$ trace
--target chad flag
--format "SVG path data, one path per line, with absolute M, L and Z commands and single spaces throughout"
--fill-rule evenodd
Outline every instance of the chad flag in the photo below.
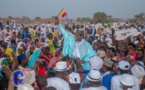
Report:
M 64 9 L 60 11 L 59 16 L 63 19 L 65 19 L 67 17 L 67 13 Z

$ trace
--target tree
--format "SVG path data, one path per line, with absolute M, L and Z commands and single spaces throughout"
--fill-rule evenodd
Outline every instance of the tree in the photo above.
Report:
M 136 20 L 145 20 L 145 13 L 142 13 L 138 14 L 134 16 Z
M 93 19 L 95 21 L 102 20 L 100 21 L 105 22 L 107 19 L 107 15 L 103 12 L 98 12 L 94 14 Z
M 36 17 L 35 20 L 40 20 L 41 18 L 40 17 Z
M 26 16 L 22 16 L 23 20 L 24 19 L 30 20 L 30 18 Z
M 78 18 L 75 20 L 80 22 L 81 20 L 81 18 Z
M 14 18 L 12 16 L 8 16 L 8 18 Z
M 77 18 L 76 20 L 79 22 L 87 22 L 91 20 L 88 16 L 87 18 Z

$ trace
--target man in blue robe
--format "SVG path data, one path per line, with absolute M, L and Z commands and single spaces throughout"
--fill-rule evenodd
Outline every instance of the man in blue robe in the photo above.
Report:
M 83 72 L 86 73 L 88 73 L 90 70 L 90 63 L 89 61 L 91 57 L 96 55 L 96 54 L 92 47 L 87 41 L 83 39 L 84 31 L 85 30 L 77 30 L 76 34 L 75 35 L 75 36 L 72 34 L 66 31 L 60 23 L 59 25 L 59 20 L 57 16 L 55 19 L 55 24 L 58 25 L 58 28 L 61 32 L 64 38 L 63 50 L 62 53 L 64 56 L 69 55 L 69 57 L 76 59 L 77 63 L 80 63 L 83 68 Z

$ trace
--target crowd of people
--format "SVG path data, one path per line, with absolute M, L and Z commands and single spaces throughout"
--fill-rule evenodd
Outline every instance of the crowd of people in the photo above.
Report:
M 35 23 L 35 25 L 31 25 L 27 26 L 19 24 L 14 20 L 5 22 L 1 21 L 0 24 L 0 90 L 145 90 L 145 44 L 145 23 L 138 23 L 132 24 L 125 20 L 115 21 L 112 24 L 107 21 L 102 23 L 100 19 L 95 23 L 91 22 L 87 24 L 77 24 L 75 20 L 71 22 L 71 25 L 66 22 L 64 25 L 60 24 L 59 18 L 57 16 L 54 22 L 43 24 Z M 20 71 L 24 73 L 25 77 L 23 79 L 24 82 L 22 84 L 14 83 L 14 77 L 13 72 Z M 138 34 L 127 35 L 131 32 L 123 33 L 131 30 L 136 30 Z M 124 36 L 119 38 L 115 38 L 118 37 L 117 32 L 121 32 L 119 34 Z

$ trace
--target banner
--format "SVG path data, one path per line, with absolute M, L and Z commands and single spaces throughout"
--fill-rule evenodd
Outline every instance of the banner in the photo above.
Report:
M 133 28 L 129 29 L 117 30 L 115 33 L 115 39 L 118 40 L 124 40 L 130 36 L 133 35 L 131 36 L 136 36 L 140 34 L 140 32 L 137 32 L 139 31 L 135 28 Z

